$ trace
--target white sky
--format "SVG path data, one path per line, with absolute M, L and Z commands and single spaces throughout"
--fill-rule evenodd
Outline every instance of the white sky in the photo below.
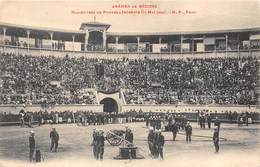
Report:
M 116 32 L 129 32 L 133 31 L 144 32 L 151 32 L 155 31 L 162 32 L 203 30 L 226 29 L 256 27 L 260 27 L 260 0 L 173 0 L 169 1 L 163 0 L 138 0 L 134 1 L 124 0 L 65 0 L 27 0 L 23 1 L 15 0 L 0 0 L 0 22 L 4 22 L 25 25 L 56 28 L 74 30 L 78 30 L 82 22 L 93 21 L 94 15 L 80 14 L 72 14 L 71 11 L 108 10 L 119 10 L 110 8 L 114 4 L 155 4 L 159 6 L 158 10 L 170 12 L 172 10 L 189 10 L 196 11 L 196 14 L 184 15 L 172 15 L 170 14 L 160 15 L 96 15 L 97 21 L 111 24 L 109 31 Z

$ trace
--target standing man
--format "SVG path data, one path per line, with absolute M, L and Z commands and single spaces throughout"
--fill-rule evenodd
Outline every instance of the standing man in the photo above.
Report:
M 29 159 L 31 163 L 33 160 L 33 156 L 35 149 L 35 144 L 34 131 L 32 131 L 30 132 L 29 143 L 29 150 L 30 148 L 29 153 Z
M 214 130 L 213 137 L 213 141 L 215 149 L 215 153 L 218 153 L 219 151 L 219 134 L 218 127 L 215 127 Z
M 176 121 L 174 120 L 173 119 L 171 128 L 173 136 L 173 141 L 175 141 L 177 135 L 178 129 L 178 125 Z
M 154 139 L 155 135 L 153 129 L 153 127 L 150 127 L 149 129 L 149 133 L 147 138 L 148 142 L 148 146 L 150 151 L 150 154 L 153 159 L 154 155 Z
M 55 128 L 52 128 L 52 131 L 50 133 L 51 145 L 50 149 L 53 153 L 53 148 L 54 146 L 54 151 L 57 152 L 59 137 L 59 135 Z
M 129 147 L 133 146 L 133 134 L 130 128 L 126 127 L 125 139 L 127 143 L 126 142 L 127 147 Z
M 102 130 L 100 130 L 98 135 L 97 136 L 97 159 L 103 160 L 104 148 L 104 140 L 105 142 L 104 131 Z
M 98 130 L 97 129 L 93 129 L 93 136 L 92 134 L 93 140 L 91 145 L 93 146 L 93 154 L 95 159 L 97 159 L 97 145 L 98 141 L 97 143 L 98 134 Z
M 210 114 L 207 115 L 207 120 L 208 128 L 211 129 L 211 120 L 212 122 Z
M 25 113 L 23 109 L 19 112 L 20 118 L 20 127 L 24 127 L 24 119 Z
M 164 137 L 161 133 L 161 128 L 160 130 L 159 128 L 158 133 L 156 136 L 155 141 L 157 142 L 155 142 L 158 155 L 156 156 L 159 157 L 160 156 L 162 160 L 163 158 L 163 150 L 164 144 L 165 142 Z
M 193 126 L 191 126 L 189 121 L 188 121 L 186 126 L 185 127 L 186 137 L 186 141 L 187 143 L 191 143 L 192 127 Z

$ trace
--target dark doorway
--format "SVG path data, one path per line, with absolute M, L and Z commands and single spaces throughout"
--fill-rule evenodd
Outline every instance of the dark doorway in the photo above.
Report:
M 97 31 L 93 31 L 89 33 L 88 44 L 88 51 L 102 51 L 103 49 L 103 36 L 102 32 Z
M 112 113 L 110 112 L 116 112 L 117 114 L 118 110 L 118 106 L 117 103 L 114 99 L 110 98 L 105 98 L 99 103 L 102 104 L 103 104 L 103 111 L 106 112 Z

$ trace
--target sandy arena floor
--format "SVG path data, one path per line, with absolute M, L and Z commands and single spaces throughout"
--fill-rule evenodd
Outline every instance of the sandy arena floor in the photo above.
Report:
M 15 166 L 19 167 L 24 166 L 61 166 L 65 167 L 70 166 L 87 166 L 91 165 L 92 167 L 99 166 L 148 166 L 150 167 L 162 165 L 167 166 L 175 166 L 180 167 L 184 166 L 213 167 L 217 166 L 222 167 L 260 167 L 260 146 L 259 142 L 260 136 L 260 125 L 252 125 L 239 127 L 235 124 L 221 124 L 220 137 L 227 139 L 220 141 L 220 152 L 215 155 L 213 144 L 211 138 L 192 137 L 192 144 L 186 144 L 184 135 L 179 134 L 175 142 L 171 141 L 173 135 L 169 132 L 162 132 L 166 140 L 164 151 L 165 156 L 164 160 L 151 159 L 148 155 L 147 138 L 148 131 L 145 127 L 145 123 L 132 123 L 127 125 L 133 130 L 134 136 L 134 142 L 139 148 L 139 153 L 146 157 L 141 160 L 112 160 L 118 153 L 118 147 L 113 147 L 106 141 L 104 159 L 102 162 L 94 160 L 92 153 L 92 149 L 91 145 L 92 139 L 92 130 L 95 126 L 78 126 L 74 124 L 68 124 L 54 125 L 60 135 L 59 148 L 57 153 L 50 153 L 49 148 L 50 142 L 49 135 L 52 125 L 44 125 L 40 127 L 30 128 L 22 128 L 13 126 L 7 127 L 0 127 L 0 167 L 4 167 Z M 31 130 L 35 130 L 36 148 L 41 150 L 44 157 L 44 162 L 40 163 L 28 163 L 28 137 Z M 213 130 L 206 129 L 201 130 L 196 123 L 192 123 L 194 135 L 212 136 Z M 114 124 L 112 125 L 100 125 L 95 127 L 107 131 L 111 129 L 124 129 L 125 124 Z

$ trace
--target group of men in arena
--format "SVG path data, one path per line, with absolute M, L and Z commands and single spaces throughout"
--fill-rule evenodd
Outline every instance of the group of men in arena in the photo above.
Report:
M 164 137 L 161 132 L 161 129 L 155 129 L 154 131 L 153 127 L 150 127 L 147 139 L 148 143 L 149 150 L 150 152 L 150 156 L 153 158 L 159 158 L 159 156 L 162 160 L 163 158 L 163 149 L 165 141 Z
M 31 163 L 35 159 L 36 162 L 40 162 L 41 157 L 40 150 L 37 150 L 36 149 L 35 133 L 34 131 L 30 131 L 29 142 L 29 160 Z M 50 138 L 51 143 L 50 146 L 50 151 L 53 152 L 57 152 L 59 139 L 59 134 L 56 129 L 56 128 L 53 127 L 51 131 L 49 136 Z M 35 149 L 36 150 L 36 154 L 35 151 Z
M 150 128 L 149 126 L 149 132 L 147 137 L 148 145 L 151 157 L 156 159 L 159 158 L 163 159 L 164 157 L 163 151 L 165 140 L 161 129 L 158 129 L 151 126 Z M 93 148 L 93 154 L 95 159 L 99 160 L 103 160 L 105 141 L 106 139 L 103 130 L 93 129 L 93 140 L 92 144 Z M 214 122 L 213 144 L 214 144 L 216 154 L 219 150 L 219 134 L 220 126 L 221 122 L 217 117 Z M 50 148 L 51 152 L 57 152 L 59 137 L 59 135 L 55 128 L 52 128 L 51 132 L 50 133 L 51 144 Z M 35 137 L 34 139 L 35 134 L 33 130 L 30 132 L 29 143 L 29 158 L 30 162 L 32 162 L 36 146 Z M 133 138 L 133 133 L 130 128 L 126 127 L 125 135 L 124 140 L 126 144 L 124 145 L 127 147 L 134 147 L 133 142 L 134 136 Z M 185 125 L 184 129 L 186 133 L 186 141 L 187 143 L 191 143 L 192 130 L 192 127 L 189 121 Z M 172 128 L 174 128 L 177 121 L 173 120 L 172 119 L 173 125 L 172 123 Z M 173 135 L 173 139 L 175 139 L 176 135 L 174 133 Z M 178 126 L 177 129 L 179 128 Z
M 211 128 L 211 124 L 212 120 L 211 115 L 207 113 L 208 114 L 200 113 L 199 115 L 198 122 L 200 126 L 201 129 L 205 129 L 206 125 L 206 122 L 208 127 L 210 129 Z

